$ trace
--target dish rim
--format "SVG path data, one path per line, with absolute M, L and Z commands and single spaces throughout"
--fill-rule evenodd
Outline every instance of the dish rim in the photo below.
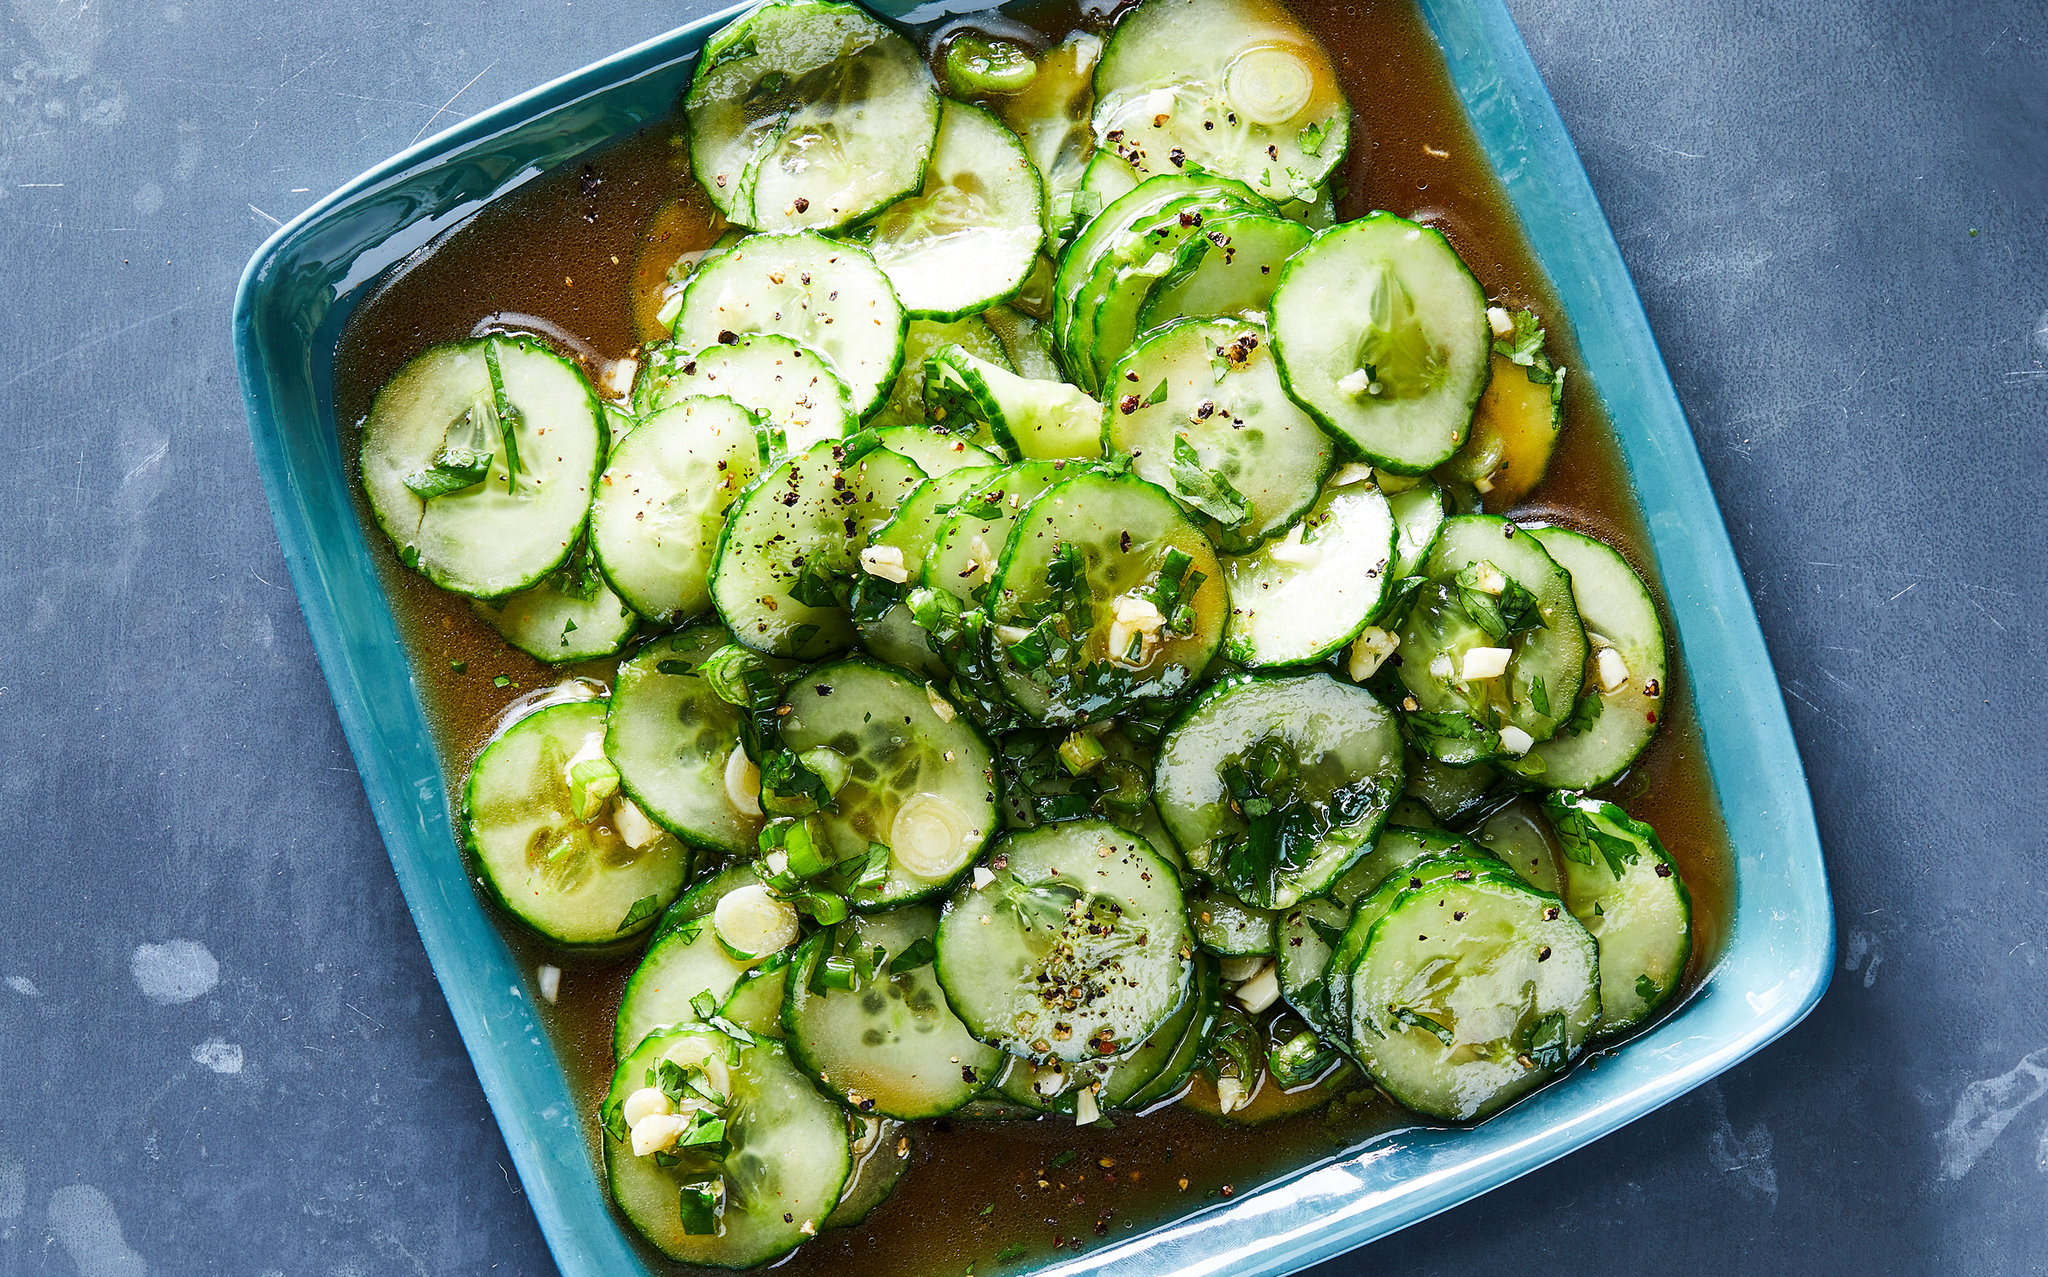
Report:
M 1774 671 L 1698 451 L 1620 252 L 1564 126 L 1502 0 L 1419 0 L 1472 126 L 1575 330 L 1586 375 L 1607 407 L 1645 521 L 1737 867 L 1734 904 L 1722 955 L 1684 1006 L 1639 1036 L 1475 1129 L 1410 1127 L 1087 1255 L 1022 1270 L 1040 1274 L 1235 1274 L 1280 1277 L 1420 1221 L 1570 1153 L 1723 1072 L 1799 1023 L 1825 993 L 1834 960 L 1834 921 L 1810 798 Z M 332 422 L 331 362 L 342 320 L 394 263 L 468 217 L 481 198 L 390 224 L 362 249 L 385 264 L 359 276 L 354 255 L 316 323 L 296 325 L 295 271 L 314 268 L 319 291 L 336 282 L 335 264 L 306 255 L 328 236 L 352 244 L 352 219 L 375 218 L 381 197 L 485 161 L 539 126 L 677 73 L 740 2 L 517 95 L 374 166 L 283 225 L 254 253 L 237 287 L 232 330 L 253 448 L 296 595 L 398 881 L 544 1235 L 565 1277 L 662 1272 L 646 1265 L 604 1197 L 564 1075 L 534 1011 L 533 972 L 523 971 L 472 888 L 454 838 L 440 761 L 353 503 Z M 601 142 L 618 129 L 500 178 L 489 199 Z

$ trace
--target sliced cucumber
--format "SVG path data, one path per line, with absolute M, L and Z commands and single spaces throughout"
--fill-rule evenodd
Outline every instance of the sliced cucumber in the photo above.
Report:
M 1515 800 L 1489 816 L 1475 830 L 1473 837 L 1479 844 L 1513 869 L 1519 877 L 1538 889 L 1557 894 L 1563 893 L 1564 881 L 1560 854 L 1555 835 L 1534 799 L 1524 798 Z
M 707 657 L 731 640 L 720 626 L 699 626 L 649 641 L 619 667 L 607 717 L 606 752 L 619 770 L 623 789 L 649 818 L 690 844 L 736 853 L 752 851 L 762 822 L 758 811 L 742 812 L 731 803 L 724 779 L 729 760 L 742 738 L 741 711 L 720 697 L 698 671 Z
M 1194 982 L 1189 997 L 1193 1005 L 1178 1045 L 1152 1079 L 1121 1102 L 1123 1108 L 1142 1109 L 1173 1100 L 1182 1094 L 1205 1058 L 1222 1004 L 1222 994 L 1216 963 L 1205 954 L 1196 953 Z
M 1145 1040 L 1179 1006 L 1191 981 L 1193 946 L 1176 874 L 1144 841 L 1102 821 L 1079 820 L 1012 834 L 999 844 L 989 863 L 994 875 L 984 887 L 965 882 L 950 897 L 937 935 L 938 975 L 955 1012 L 982 1041 L 1029 1059 L 1076 1061 L 1120 1053 Z
M 986 429 L 1010 454 L 1029 460 L 1100 457 L 1102 450 L 1102 404 L 1064 381 L 1027 379 L 975 356 L 958 346 L 944 347 L 927 361 L 926 408 L 936 422 L 957 430 L 972 422 L 977 432 Z
M 686 289 L 674 336 L 677 346 L 698 351 L 754 333 L 783 334 L 823 355 L 848 390 L 848 404 L 857 420 L 873 412 L 896 377 L 903 351 L 904 314 L 887 278 L 864 248 L 807 232 L 749 236 L 698 268 Z
M 1419 1112 L 1457 1122 L 1485 1118 L 1569 1067 L 1599 1017 L 1599 965 L 1592 937 L 1566 912 L 1557 898 L 1500 877 L 1463 882 L 1445 879 L 1405 893 L 1378 923 L 1352 978 L 1352 1040 L 1359 1059 L 1393 1098 Z
M 940 919 L 936 907 L 913 906 L 859 917 L 838 928 L 838 952 L 855 960 L 855 983 L 849 990 L 814 988 L 813 974 L 830 950 L 821 935 L 801 951 L 788 987 L 782 1015 L 788 1042 L 808 1074 L 857 1112 L 907 1120 L 944 1116 L 985 1090 L 1003 1065 L 1003 1054 L 975 1039 L 950 1009 L 930 963 L 931 943 Z
M 1450 478 L 1473 485 L 1494 509 L 1502 509 L 1520 502 L 1543 479 L 1563 425 L 1562 393 L 1564 370 L 1554 365 L 1544 351 L 1544 332 L 1534 315 L 1526 310 L 1515 313 L 1509 335 L 1493 339 L 1490 380 L 1478 404 L 1467 440 L 1443 468 Z
M 1243 321 L 1198 320 L 1174 324 L 1147 338 L 1116 363 L 1111 379 L 1115 399 L 1102 424 L 1105 451 L 1130 455 L 1135 473 L 1169 491 L 1198 516 L 1205 530 L 1226 550 L 1247 551 L 1288 526 L 1313 503 L 1335 455 L 1331 439 L 1286 396 L 1263 328 Z
M 1206 220 L 1203 234 L 1185 244 L 1172 272 L 1152 292 L 1144 305 L 1139 325 L 1141 333 L 1186 316 L 1222 316 L 1264 322 L 1285 261 L 1308 244 L 1314 233 L 1296 220 L 1260 213 L 1223 214 Z
M 983 108 L 944 99 L 940 124 L 921 189 L 886 208 L 863 226 L 858 236 L 887 275 L 907 312 L 917 318 L 953 320 L 1015 295 L 1033 269 L 1042 239 L 1043 198 L 1039 176 L 1018 137 Z
M 731 508 L 712 560 L 710 591 L 714 605 L 737 641 L 768 654 L 812 661 L 850 647 L 856 636 L 845 602 L 866 534 L 886 518 L 924 475 L 914 462 L 879 445 L 855 456 L 840 441 L 825 441 L 770 468 L 745 490 Z
M 602 1110 L 605 1170 L 611 1198 L 639 1233 L 667 1256 L 687 1264 L 735 1269 L 756 1267 L 792 1250 L 814 1234 L 839 1201 L 851 1167 L 844 1113 L 810 1086 L 778 1042 L 761 1038 L 746 1042 L 694 1023 L 652 1035 L 622 1055 Z M 673 1070 L 682 1061 L 702 1062 L 724 1082 L 724 1105 L 713 1109 L 723 1119 L 723 1157 L 688 1149 L 637 1156 L 623 1112 L 628 1096 L 661 1082 L 663 1065 Z M 687 1220 L 682 1207 L 696 1194 L 690 1186 L 709 1189 L 717 1209 Z
M 784 1036 L 781 1011 L 791 970 L 792 953 L 778 952 L 742 974 L 720 1006 L 718 1014 L 723 1019 L 753 1034 L 778 1039 Z
M 651 944 L 624 987 L 614 1024 L 613 1055 L 622 1059 L 655 1028 L 696 1019 L 695 1000 L 707 993 L 714 1004 L 723 1004 L 741 978 L 754 965 L 734 959 L 719 942 L 710 918 L 719 899 L 733 890 L 760 882 L 749 866 L 731 866 L 686 891 L 662 917 Z
M 1186 890 L 1188 906 L 1198 943 L 1207 951 L 1224 956 L 1248 956 L 1274 953 L 1276 911 L 1249 906 L 1226 891 L 1206 883 L 1197 883 Z
M 1315 189 L 1342 158 L 1349 143 L 1350 113 L 1331 61 L 1312 35 L 1277 0 L 1146 0 L 1122 16 L 1104 51 L 1095 81 L 1097 104 L 1092 123 L 1099 145 L 1122 155 L 1141 174 L 1172 172 L 1193 165 L 1240 179 L 1269 199 L 1314 199 Z
M 1135 1108 L 1152 1101 L 1140 1098 L 1149 1094 L 1170 1094 L 1181 1089 L 1193 1067 L 1186 1050 L 1191 1033 L 1206 1033 L 1217 1013 L 1219 994 L 1212 958 L 1198 954 L 1196 974 L 1178 1008 L 1134 1050 L 1113 1060 L 1083 1061 L 1071 1069 L 1075 1083 L 1062 1098 L 1061 1112 L 1072 1112 L 1082 1089 L 1093 1094 L 1098 1110 Z
M 955 500 L 951 509 L 935 523 L 921 567 L 921 581 L 926 587 L 946 591 L 966 603 L 978 605 L 985 599 L 1000 564 L 1000 553 L 1022 508 L 1073 469 L 1063 463 L 1039 461 L 1009 466 L 978 488 Z
M 787 689 L 781 733 L 784 744 L 800 756 L 818 747 L 833 750 L 847 763 L 848 778 L 836 793 L 830 809 L 820 814 L 827 846 L 837 860 L 868 868 L 866 858 L 877 845 L 888 848 L 887 872 L 876 881 L 858 881 L 846 894 L 856 910 L 887 908 L 942 892 L 969 867 L 1000 825 L 990 748 L 977 730 L 931 686 L 897 669 L 855 657 L 813 671 Z
M 723 396 L 758 414 L 769 434 L 767 450 L 772 458 L 802 450 L 817 441 L 851 434 L 856 420 L 849 391 L 827 358 L 803 343 L 777 332 L 735 334 L 732 341 L 689 352 L 668 345 L 653 352 L 636 388 L 636 406 L 642 420 L 687 396 Z
M 1004 458 L 958 433 L 935 427 L 919 425 L 883 427 L 875 432 L 881 446 L 910 459 L 929 477 L 943 475 L 962 468 L 984 468 L 1000 465 Z
M 1545 740 L 1571 715 L 1588 651 L 1568 574 L 1551 559 L 1538 540 L 1507 519 L 1481 514 L 1450 518 L 1422 572 L 1428 579 L 1416 595 L 1400 627 L 1398 677 L 1417 706 L 1406 722 L 1417 745 L 1443 762 L 1460 765 L 1526 753 L 1532 743 Z
M 821 1227 L 844 1228 L 861 1223 L 892 1194 L 909 1165 L 910 1140 L 903 1124 L 894 1120 L 848 1114 L 853 1167 L 839 1203 Z
M 924 397 L 925 364 L 931 354 L 948 345 L 961 345 L 978 357 L 1007 366 L 1010 361 L 1004 344 L 983 316 L 970 316 L 956 321 L 910 320 L 905 329 L 901 369 L 886 401 L 871 421 L 876 426 L 928 424 Z
M 1409 758 L 1409 779 L 1405 794 L 1428 808 L 1432 818 L 1427 824 L 1467 827 L 1471 819 L 1491 805 L 1490 796 L 1500 773 L 1494 766 L 1484 763 L 1456 766 L 1441 762 L 1424 752 L 1412 751 Z
M 1326 486 L 1318 500 L 1286 535 L 1244 555 L 1223 559 L 1233 609 L 1224 650 L 1231 661 L 1250 667 L 1297 665 L 1325 659 L 1350 644 L 1382 607 L 1393 578 L 1396 525 L 1386 497 L 1370 482 Z
M 1070 244 L 1088 228 L 1094 218 L 1138 184 L 1139 178 L 1129 163 L 1112 151 L 1095 150 L 1084 166 L 1079 186 L 1073 196 L 1074 219 L 1060 242 Z
M 939 124 L 939 100 L 935 83 L 915 46 L 855 6 L 816 0 L 773 0 L 744 14 L 706 42 L 686 99 L 693 168 L 716 206 L 730 221 L 762 229 L 831 228 L 847 224 L 917 189 Z
M 1366 690 L 1319 673 L 1284 677 L 1230 677 L 1199 696 L 1162 739 L 1155 782 L 1159 814 L 1193 866 L 1260 908 L 1285 909 L 1304 897 L 1320 894 L 1367 850 L 1403 784 L 1402 745 L 1393 716 Z
M 525 716 L 490 743 L 471 768 L 462 796 L 463 837 L 483 885 L 514 919 L 551 944 L 597 956 L 630 945 L 654 926 L 662 911 L 681 892 L 691 861 L 683 845 L 664 832 L 634 847 L 619 834 L 614 816 L 619 775 L 604 753 L 605 701 L 589 700 L 550 705 Z
M 1691 901 L 1676 865 L 1649 824 L 1634 820 L 1616 805 L 1576 794 L 1552 792 L 1544 802 L 1562 846 L 1566 905 L 1599 944 L 1601 1032 L 1618 1033 L 1640 1023 L 1669 1001 L 1678 989 L 1691 953 Z
M 684 397 L 651 415 L 613 452 L 599 481 L 591 515 L 591 541 L 596 560 L 612 587 L 640 614 L 661 622 L 702 613 L 709 605 L 708 571 L 728 510 L 738 493 L 757 476 L 763 463 L 762 441 L 755 414 L 730 398 Z
M 1035 76 L 1023 90 L 995 98 L 994 105 L 1006 124 L 1018 135 L 1042 179 L 1044 190 L 1043 228 L 1046 243 L 1057 249 L 1073 228 L 1077 217 L 1074 198 L 1095 143 L 1087 121 L 1093 104 L 1093 74 L 1102 49 L 1101 37 L 1080 31 L 1070 33 L 1060 45 L 1038 56 Z
M 1370 853 L 1334 882 L 1325 897 L 1309 898 L 1278 914 L 1276 929 L 1277 972 L 1283 998 L 1324 1039 L 1349 1051 L 1349 1036 L 1341 1017 L 1332 1016 L 1328 996 L 1331 960 L 1341 942 L 1355 903 L 1378 886 L 1382 878 L 1380 857 Z M 1374 851 L 1394 840 L 1395 829 L 1385 825 Z
M 1665 639 L 1653 596 L 1620 554 L 1610 547 L 1566 528 L 1531 529 L 1529 533 L 1570 576 L 1572 595 L 1588 638 L 1588 656 L 1579 692 L 1565 721 L 1526 757 L 1510 765 L 1511 769 L 1544 785 L 1564 789 L 1589 789 L 1611 784 L 1636 761 L 1655 734 L 1662 719 L 1667 672 Z
M 1373 862 L 1378 885 L 1353 905 L 1343 931 L 1329 959 L 1324 986 L 1325 1016 L 1341 1040 L 1349 1040 L 1352 989 L 1350 978 L 1372 934 L 1372 929 L 1404 892 L 1442 880 L 1464 881 L 1497 876 L 1514 882 L 1520 879 L 1477 845 L 1438 831 L 1405 828 L 1385 831 L 1368 860 Z
M 989 610 L 1006 649 L 1001 679 L 1011 700 L 1042 724 L 1073 724 L 1181 696 L 1207 667 L 1219 644 L 1229 604 L 1220 566 L 1207 540 L 1166 492 L 1133 476 L 1096 472 L 1077 475 L 1054 484 L 1023 509 L 1009 535 L 990 595 Z
M 871 534 L 852 601 L 852 618 L 867 652 L 887 662 L 943 682 L 949 676 L 901 599 L 921 579 L 926 553 L 942 520 L 966 494 L 1000 476 L 1000 466 L 970 465 L 944 471 L 921 482 L 903 502 L 896 514 Z
M 1413 575 L 1420 571 L 1434 547 L 1447 517 L 1443 491 L 1436 484 L 1426 479 L 1411 481 L 1408 486 L 1395 486 L 1396 481 L 1390 477 L 1388 484 L 1383 485 L 1397 528 L 1395 565 L 1392 574 L 1395 579 Z
M 982 317 L 998 339 L 1011 367 L 1021 376 L 1040 381 L 1064 381 L 1065 374 L 1052 353 L 1050 331 L 1037 318 L 1009 305 L 998 305 L 985 312 Z
M 501 598 L 536 585 L 568 559 L 584 528 L 592 491 L 606 446 L 599 401 L 574 363 L 530 342 L 498 336 L 437 346 L 412 359 L 378 392 L 363 426 L 360 457 L 363 486 L 378 524 L 393 543 L 401 561 L 444 589 L 478 598 Z
M 509 645 L 543 662 L 557 664 L 594 659 L 619 652 L 638 626 L 638 617 L 591 564 L 585 546 L 579 545 L 568 561 L 534 586 L 499 600 L 471 599 L 471 611 L 494 629 Z
M 1323 231 L 1290 260 L 1272 300 L 1271 324 L 1281 373 L 1294 397 L 1329 430 L 1347 438 L 1376 464 L 1399 473 L 1422 473 L 1446 459 L 1462 444 L 1489 373 L 1490 337 L 1483 290 L 1440 232 L 1385 212 Z

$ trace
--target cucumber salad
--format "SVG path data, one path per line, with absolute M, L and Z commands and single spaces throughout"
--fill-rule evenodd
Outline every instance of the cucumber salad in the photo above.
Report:
M 716 243 L 677 266 L 665 340 L 604 375 L 535 337 L 492 331 L 418 353 L 377 394 L 360 435 L 363 490 L 401 562 L 468 605 L 512 647 L 575 675 L 495 734 L 461 784 L 460 830 L 476 879 L 507 918 L 564 962 L 631 965 L 613 1029 L 614 1077 L 595 1115 L 615 1205 L 652 1246 L 685 1264 L 753 1268 L 868 1215 L 898 1184 L 924 1121 L 1119 1123 L 1191 1097 L 1228 1122 L 1372 1088 L 1430 1121 L 1482 1121 L 1671 1004 L 1694 949 L 1689 889 L 1656 831 L 1619 804 L 1664 715 L 1668 646 L 1654 593 L 1617 549 L 1574 528 L 1510 515 L 1545 477 L 1565 413 L 1542 316 L 1488 289 L 1438 228 L 1385 210 L 1338 221 L 1346 154 L 1363 142 L 1329 55 L 1278 0 L 1144 0 L 1063 39 L 1029 39 L 1007 20 L 908 34 L 834 0 L 767 0 L 708 40 L 682 102 L 678 148 L 717 214 Z

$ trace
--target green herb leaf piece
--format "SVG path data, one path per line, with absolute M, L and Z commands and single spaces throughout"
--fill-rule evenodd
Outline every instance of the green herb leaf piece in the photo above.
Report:
M 616 930 L 617 934 L 625 932 L 659 913 L 661 909 L 659 897 L 655 895 L 648 895 L 637 900 L 629 909 Z
M 1168 468 L 1171 480 L 1179 496 L 1197 510 L 1220 523 L 1233 525 L 1245 519 L 1248 509 L 1246 500 L 1226 478 L 1203 467 L 1198 453 L 1185 435 L 1175 435 L 1173 457 Z

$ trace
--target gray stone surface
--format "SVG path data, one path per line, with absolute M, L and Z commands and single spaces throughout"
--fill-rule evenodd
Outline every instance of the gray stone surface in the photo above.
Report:
M 436 0 L 321 6 L 209 1 L 12 0 L 0 14 L 0 930 L 0 1274 L 548 1274 L 553 1270 L 387 867 L 290 591 L 252 464 L 226 334 L 241 264 L 278 221 L 428 130 L 685 19 L 690 10 L 602 0 L 510 6 Z M 2048 1272 L 2048 865 L 2044 865 L 2041 495 L 2048 393 L 2048 18 L 2035 0 L 1948 6 L 1859 0 L 1516 0 L 1514 7 L 1626 251 L 1700 442 L 1769 637 L 1810 775 L 1839 907 L 1841 970 L 1815 1016 L 1761 1056 L 1633 1128 L 1324 1272 L 1732 1273 Z

